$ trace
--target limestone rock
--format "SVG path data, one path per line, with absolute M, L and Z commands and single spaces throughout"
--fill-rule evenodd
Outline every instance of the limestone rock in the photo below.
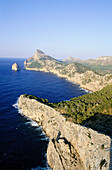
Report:
M 12 66 L 12 70 L 17 71 L 21 70 L 20 66 L 16 63 L 15 62 Z
M 110 137 L 93 130 L 71 122 L 67 121 L 65 117 L 64 117 L 57 111 L 52 108 L 33 99 L 30 99 L 21 95 L 19 99 L 19 108 L 22 109 L 23 114 L 29 117 L 33 120 L 37 121 L 39 125 L 41 125 L 47 136 L 49 136 L 50 140 L 47 152 L 47 157 L 50 167 L 54 170 L 101 170 L 99 169 L 105 170 L 109 170 L 109 167 L 112 167 L 112 162 L 111 158 L 112 152 L 111 139 Z

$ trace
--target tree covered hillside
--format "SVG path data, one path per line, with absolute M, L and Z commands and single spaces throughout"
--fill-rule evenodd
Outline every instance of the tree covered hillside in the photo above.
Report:
M 56 103 L 52 103 L 52 106 L 62 113 L 63 114 L 67 116 L 65 117 L 71 117 L 73 122 L 77 123 L 81 123 L 85 120 L 98 113 L 107 114 L 112 115 L 112 85 L 108 85 L 101 90 L 96 92 L 87 94 L 79 97 L 76 97 L 69 100 L 71 101 L 64 101 Z
M 25 94 L 24 96 L 29 98 L 31 99 L 35 99 L 40 102 L 48 105 L 52 107 L 58 111 L 64 116 L 66 117 L 66 120 L 71 121 L 75 123 L 81 124 L 92 128 L 93 129 L 100 131 L 112 136 L 112 85 L 105 86 L 102 90 L 84 95 L 79 97 L 71 98 L 70 101 L 65 101 L 53 103 L 48 103 L 50 102 L 46 99 L 35 97 L 37 96 L 29 95 Z

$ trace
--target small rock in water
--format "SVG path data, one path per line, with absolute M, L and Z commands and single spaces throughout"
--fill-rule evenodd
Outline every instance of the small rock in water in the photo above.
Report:
M 17 71 L 21 70 L 20 66 L 16 63 L 15 62 L 12 66 L 12 70 Z

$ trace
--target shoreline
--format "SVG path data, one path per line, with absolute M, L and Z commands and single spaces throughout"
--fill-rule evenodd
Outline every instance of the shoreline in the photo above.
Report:
M 69 79 L 64 79 L 67 81 L 71 83 L 79 86 L 80 88 L 81 89 L 87 92 L 87 93 L 91 93 L 93 92 L 88 89 L 81 87 L 80 84 L 78 84 L 68 80 Z
M 46 135 L 46 133 L 43 128 L 41 124 L 40 126 L 39 123 L 35 120 L 29 117 L 24 114 L 23 113 L 22 109 L 19 108 L 19 98 L 18 96 L 16 103 L 12 105 L 15 109 L 17 109 L 19 114 L 27 120 L 26 123 L 26 124 L 31 126 L 32 127 L 40 128 L 42 131 L 42 135 L 45 135 L 45 139 L 48 143 L 50 140 L 49 136 Z M 44 167 L 48 169 L 46 170 L 52 170 L 49 165 L 47 159 L 47 152 L 45 153 L 46 163 L 46 167 Z M 38 165 L 36 168 L 35 166 L 35 169 L 39 167 Z M 34 168 L 33 166 L 32 169 Z
M 108 135 L 102 134 L 90 128 L 84 127 L 80 125 L 67 121 L 66 120 L 60 113 L 52 108 L 33 99 L 30 99 L 21 95 L 19 98 L 19 108 L 22 109 L 23 114 L 28 117 L 37 122 L 42 128 L 45 133 L 50 139 L 49 144 L 47 150 L 47 157 L 48 163 L 53 170 L 61 169 L 62 170 L 66 170 L 70 169 L 71 166 L 73 169 L 88 170 L 90 166 L 93 169 L 100 169 L 101 162 L 102 160 L 106 160 L 107 167 L 104 167 L 105 165 L 104 163 L 103 167 L 106 170 L 111 166 L 111 163 L 110 155 L 111 153 L 111 139 Z M 103 145 L 105 149 L 101 149 Z M 75 158 L 71 156 L 74 154 Z M 75 159 L 76 157 L 77 161 L 75 163 Z M 70 148 L 68 147 L 71 146 Z
M 49 73 L 53 74 L 60 78 L 64 78 L 66 81 L 71 82 L 71 83 L 79 86 L 80 88 L 81 89 L 82 89 L 88 93 L 90 93 L 95 92 L 90 89 L 84 87 L 80 84 L 76 82 L 69 80 L 71 79 L 67 76 L 62 76 L 62 75 L 51 71 L 50 73 L 50 71 L 42 70 L 35 68 L 29 68 L 25 67 L 24 69 L 26 70 L 33 71 L 38 71 L 42 72 Z

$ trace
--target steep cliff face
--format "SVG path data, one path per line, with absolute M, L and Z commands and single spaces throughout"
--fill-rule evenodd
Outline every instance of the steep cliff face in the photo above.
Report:
M 35 54 L 31 57 L 27 59 L 24 63 L 26 69 L 29 70 L 43 71 L 47 72 L 51 72 L 58 75 L 58 76 L 63 77 L 75 83 L 80 84 L 80 86 L 84 88 L 92 91 L 96 91 L 101 89 L 107 85 L 110 84 L 112 84 L 112 74 L 108 74 L 104 76 L 99 75 L 94 72 L 89 68 L 79 63 L 76 63 L 66 64 L 63 62 L 61 62 L 49 56 L 44 54 L 42 51 L 38 50 L 37 50 Z
M 37 101 L 36 100 L 27 98 L 22 95 L 21 95 L 19 99 L 19 108 L 21 108 L 24 115 L 25 115 L 36 121 L 42 126 L 44 131 L 45 131 L 47 136 L 49 136 L 50 140 L 47 152 L 47 156 L 48 162 L 52 169 L 55 170 L 59 169 L 62 170 L 94 170 L 98 170 L 102 169 L 107 170 L 109 169 L 110 159 L 110 155 L 111 141 L 110 137 L 87 128 L 71 122 L 66 121 L 66 118 L 65 118 L 58 112 L 52 108 Z

